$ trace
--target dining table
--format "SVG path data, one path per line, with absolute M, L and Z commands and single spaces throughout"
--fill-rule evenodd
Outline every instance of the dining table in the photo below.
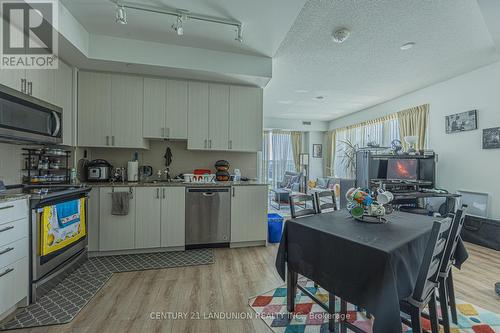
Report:
M 276 259 L 276 269 L 284 281 L 288 273 L 299 274 L 313 281 L 330 293 L 348 302 L 364 309 L 373 316 L 373 333 L 394 333 L 402 331 L 401 317 L 399 303 L 412 294 L 434 221 L 440 218 L 397 211 L 385 216 L 386 223 L 369 223 L 355 220 L 346 209 L 286 220 Z M 461 239 L 454 254 L 454 264 L 458 269 L 469 256 Z M 289 277 L 287 292 L 289 301 L 295 297 L 295 286 L 297 279 Z

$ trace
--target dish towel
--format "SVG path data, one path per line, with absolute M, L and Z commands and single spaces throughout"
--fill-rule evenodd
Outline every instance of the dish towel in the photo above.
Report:
M 79 199 L 57 204 L 56 205 L 56 209 L 59 227 L 63 228 L 72 224 L 80 222 L 80 200 Z
M 129 197 L 131 196 L 129 192 L 113 192 L 112 195 L 112 203 L 111 214 L 114 215 L 128 215 L 129 211 L 129 202 L 131 198 Z

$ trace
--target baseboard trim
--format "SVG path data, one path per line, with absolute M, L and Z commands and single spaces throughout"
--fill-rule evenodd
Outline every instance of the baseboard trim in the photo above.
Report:
M 89 258 L 90 257 L 109 256 L 118 255 L 140 254 L 149 253 L 168 252 L 181 251 L 185 251 L 185 247 L 183 246 L 179 246 L 177 247 L 160 248 L 140 249 L 121 250 L 107 251 L 93 251 L 88 253 Z
M 256 241 L 240 242 L 236 242 L 230 243 L 230 248 L 235 248 L 250 247 L 263 246 L 267 246 L 267 242 L 266 240 L 262 240 L 260 241 Z

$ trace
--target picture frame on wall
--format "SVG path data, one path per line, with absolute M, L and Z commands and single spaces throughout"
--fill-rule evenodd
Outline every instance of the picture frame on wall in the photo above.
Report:
M 445 116 L 445 121 L 446 133 L 448 134 L 466 131 L 474 130 L 478 128 L 477 110 L 468 111 L 451 115 Z
M 312 153 L 313 158 L 322 158 L 322 144 L 313 144 L 313 155 Z
M 495 149 L 500 148 L 500 127 L 495 127 L 497 128 L 493 128 L 483 129 L 483 149 Z

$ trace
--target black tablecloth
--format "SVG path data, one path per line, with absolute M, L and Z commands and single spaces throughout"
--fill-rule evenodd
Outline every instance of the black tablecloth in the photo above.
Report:
M 350 302 L 366 309 L 375 316 L 374 332 L 386 333 L 401 332 L 401 327 L 399 301 L 411 295 L 435 217 L 397 212 L 387 216 L 388 224 L 369 224 L 354 220 L 345 209 L 335 212 L 294 219 L 286 222 L 276 261 L 276 267 L 283 280 L 285 279 L 287 262 L 291 270 L 313 280 L 325 289 Z M 460 243 L 455 257 L 458 268 L 468 257 L 465 247 Z

